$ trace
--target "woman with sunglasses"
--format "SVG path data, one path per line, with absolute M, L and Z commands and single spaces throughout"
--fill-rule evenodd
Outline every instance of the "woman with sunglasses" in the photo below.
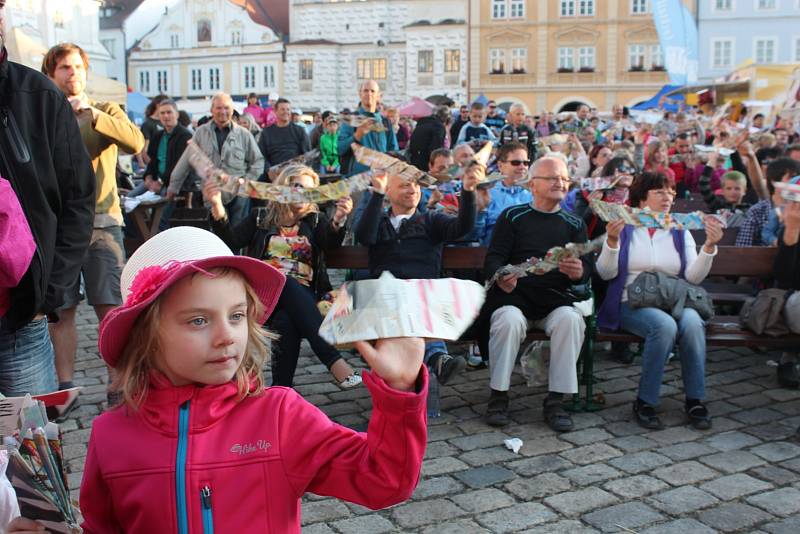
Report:
M 710 429 L 712 418 L 703 402 L 705 398 L 705 368 L 706 342 L 704 322 L 694 309 L 685 308 L 677 320 L 668 312 L 655 308 L 632 308 L 628 305 L 627 288 L 641 272 L 659 272 L 672 276 L 678 276 L 693 284 L 699 284 L 707 276 L 717 251 L 716 245 L 722 237 L 722 227 L 716 218 L 709 216 L 705 219 L 706 240 L 699 254 L 690 231 L 673 229 L 669 230 L 627 226 L 620 220 L 608 223 L 606 239 L 596 265 L 597 272 L 609 285 L 606 296 L 598 313 L 598 323 L 601 328 L 627 331 L 643 338 L 642 368 L 637 397 L 633 405 L 634 418 L 642 427 L 660 430 L 663 426 L 656 412 L 665 367 L 677 341 L 685 393 L 685 412 L 689 422 L 695 429 Z M 668 214 L 674 201 L 675 193 L 667 175 L 646 172 L 636 178 L 630 188 L 630 205 Z
M 331 288 L 324 260 L 324 250 L 340 247 L 345 235 L 345 221 L 352 208 L 352 199 L 347 197 L 337 201 L 335 214 L 331 220 L 313 203 L 290 203 L 267 202 L 266 207 L 252 210 L 249 216 L 234 228 L 230 223 L 221 202 L 219 186 L 209 179 L 203 189 L 204 199 L 211 204 L 212 230 L 234 251 L 245 247 L 247 255 L 265 261 L 286 275 L 286 282 L 280 299 L 267 325 L 280 335 L 272 361 L 272 385 L 291 387 L 298 360 L 301 339 L 307 339 L 312 349 L 333 375 L 340 388 L 346 389 L 360 385 L 361 379 L 335 348 L 323 340 L 317 333 L 323 319 L 316 305 Z M 310 168 L 303 165 L 288 165 L 272 184 L 287 186 L 300 190 L 319 186 L 319 176 Z

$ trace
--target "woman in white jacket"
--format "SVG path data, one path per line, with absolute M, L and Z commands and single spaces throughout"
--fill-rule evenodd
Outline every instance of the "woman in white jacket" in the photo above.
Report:
M 718 219 L 709 216 L 705 221 L 707 238 L 699 254 L 691 234 L 685 230 L 669 230 L 627 226 L 620 220 L 607 224 L 607 237 L 596 265 L 599 276 L 609 282 L 608 292 L 598 315 L 599 326 L 607 329 L 627 331 L 644 338 L 642 370 L 637 397 L 633 409 L 637 422 L 646 428 L 655 429 L 663 427 L 654 409 L 659 404 L 660 388 L 666 363 L 677 340 L 686 397 L 685 411 L 691 425 L 699 429 L 708 429 L 711 425 L 711 417 L 703 402 L 705 395 L 705 365 L 706 345 L 704 323 L 695 310 L 686 307 L 677 322 L 669 313 L 656 308 L 632 309 L 627 302 L 627 288 L 641 272 L 658 272 L 683 278 L 693 284 L 699 284 L 708 274 L 717 251 L 716 246 L 723 234 Z M 658 212 L 669 212 L 676 194 L 665 174 L 645 172 L 636 178 L 630 188 L 630 205 Z

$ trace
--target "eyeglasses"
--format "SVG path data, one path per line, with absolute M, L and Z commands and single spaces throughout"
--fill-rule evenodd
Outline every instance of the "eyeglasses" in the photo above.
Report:
M 677 193 L 673 190 L 669 189 L 660 189 L 658 190 L 649 190 L 648 193 L 652 193 L 656 196 L 667 197 L 675 197 Z
M 523 165 L 527 166 L 531 164 L 530 160 L 508 160 L 505 162 L 515 167 L 518 166 Z
M 632 167 L 623 165 L 617 168 L 616 171 L 620 174 L 632 175 L 637 171 Z
M 533 176 L 532 179 L 537 179 L 549 181 L 554 183 L 561 182 L 570 182 L 569 178 L 560 176 Z

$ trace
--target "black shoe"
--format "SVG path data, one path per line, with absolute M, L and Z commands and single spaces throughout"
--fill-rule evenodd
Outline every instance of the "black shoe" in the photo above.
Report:
M 543 414 L 545 422 L 551 429 L 557 432 L 567 432 L 573 430 L 574 425 L 570 415 L 564 408 L 563 403 L 561 399 L 550 399 L 546 398 L 544 402 Z
M 488 403 L 485 417 L 485 421 L 489 426 L 500 427 L 508 425 L 510 422 L 508 411 L 509 400 L 507 395 L 497 395 L 493 391 Z
M 433 370 L 437 377 L 439 384 L 443 385 L 447 384 L 452 377 L 464 370 L 466 364 L 465 359 L 461 356 L 452 356 L 446 353 L 440 352 L 433 355 L 429 361 L 430 368 Z
M 643 402 L 638 399 L 633 404 L 633 413 L 638 424 L 644 428 L 654 430 L 660 430 L 664 428 L 662 423 L 656 413 L 654 407 Z
M 797 364 L 794 362 L 786 362 L 782 363 L 779 363 L 777 369 L 777 380 L 780 386 L 784 388 L 795 389 L 800 388 L 800 376 L 798 373 Z
M 621 363 L 626 364 L 630 364 L 635 360 L 636 353 L 630 349 L 630 344 L 626 343 L 621 344 L 619 343 L 612 343 L 612 354 L 615 360 Z
M 694 428 L 700 430 L 707 430 L 711 428 L 712 424 L 710 415 L 707 408 L 699 401 L 690 406 L 687 404 L 685 408 L 689 423 Z

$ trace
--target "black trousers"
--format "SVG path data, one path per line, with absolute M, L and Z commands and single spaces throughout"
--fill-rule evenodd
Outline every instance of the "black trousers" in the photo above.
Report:
M 286 282 L 277 305 L 268 323 L 268 327 L 281 337 L 275 344 L 271 362 L 272 376 L 272 385 L 291 387 L 298 362 L 301 339 L 307 339 L 317 357 L 329 369 L 341 356 L 337 350 L 317 334 L 322 321 L 322 317 L 317 307 L 313 289 L 302 285 L 289 275 Z

